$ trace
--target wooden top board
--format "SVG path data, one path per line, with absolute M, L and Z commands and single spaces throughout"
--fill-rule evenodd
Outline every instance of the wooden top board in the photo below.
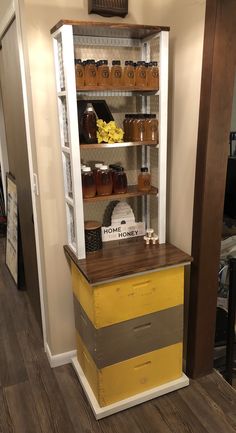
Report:
M 192 261 L 192 257 L 170 244 L 146 245 L 143 239 L 140 237 L 138 238 L 120 241 L 115 241 L 103 243 L 103 249 L 92 253 L 88 253 L 85 259 L 78 260 L 74 253 L 68 245 L 63 247 L 67 255 L 75 264 L 90 284 L 94 285 L 102 282 L 149 271 L 176 265 L 187 263 Z
M 73 34 L 77 36 L 86 36 L 109 37 L 129 38 L 136 39 L 143 39 L 147 37 L 153 36 L 159 33 L 163 30 L 168 31 L 171 29 L 166 26 L 149 26 L 119 23 L 95 22 L 66 20 L 62 19 L 50 30 L 52 34 L 64 25 L 73 25 Z

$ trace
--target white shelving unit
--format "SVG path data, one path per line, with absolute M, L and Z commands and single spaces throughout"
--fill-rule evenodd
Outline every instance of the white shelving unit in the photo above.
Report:
M 93 215 L 93 211 L 85 206 L 95 206 L 96 200 L 88 205 L 83 199 L 81 177 L 81 159 L 91 160 L 92 156 L 103 159 L 107 158 L 107 162 L 112 162 L 118 158 L 123 161 L 134 161 L 133 166 L 128 168 L 127 173 L 130 186 L 137 183 L 137 170 L 142 165 L 147 165 L 151 170 L 154 186 L 158 189 L 158 193 L 142 197 L 140 202 L 141 216 L 147 227 L 153 225 L 159 236 L 160 243 L 165 243 L 166 237 L 166 173 L 167 151 L 167 112 L 168 90 L 168 59 L 169 33 L 168 28 L 119 24 L 95 23 L 61 21 L 52 31 L 54 50 L 60 134 L 65 191 L 65 202 L 67 219 L 68 243 L 79 259 L 85 258 L 84 221 L 87 215 Z M 145 144 L 126 143 L 109 146 L 101 146 L 101 150 L 96 146 L 80 147 L 77 110 L 77 98 L 84 98 L 91 99 L 90 97 L 106 99 L 108 106 L 114 106 L 114 117 L 121 126 L 127 107 L 135 107 L 139 113 L 156 113 L 159 120 L 159 142 L 157 146 Z M 136 89 L 132 91 L 125 89 L 110 89 L 106 90 L 94 89 L 76 89 L 74 62 L 75 58 L 93 58 L 97 60 L 103 58 L 109 59 L 116 58 L 123 60 L 143 60 L 147 61 L 155 60 L 159 61 L 160 77 L 160 91 L 153 90 L 149 91 Z M 97 201 L 96 212 L 102 213 L 101 201 Z M 133 149 L 135 154 L 126 154 Z

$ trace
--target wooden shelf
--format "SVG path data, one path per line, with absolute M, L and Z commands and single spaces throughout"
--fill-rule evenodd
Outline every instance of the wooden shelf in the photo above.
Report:
M 92 198 L 88 198 L 84 199 L 85 204 L 86 203 L 95 203 L 100 201 L 113 200 L 119 200 L 128 198 L 133 197 L 148 195 L 157 195 L 158 193 L 158 189 L 153 187 L 151 189 L 148 193 L 144 192 L 138 191 L 137 185 L 133 185 L 128 187 L 128 192 L 123 194 L 115 194 L 103 196 L 96 196 Z
M 152 26 L 120 23 L 108 22 L 110 23 L 99 22 L 95 22 L 79 21 L 63 19 L 58 22 L 51 30 L 51 34 L 52 33 L 56 32 L 61 26 L 66 25 L 73 25 L 73 34 L 76 35 L 81 36 L 112 37 L 116 37 L 140 39 L 148 38 L 158 34 L 163 30 L 168 32 L 171 28 L 167 26 Z
M 142 237 L 138 237 L 130 239 L 118 241 L 105 242 L 102 249 L 92 253 L 88 253 L 85 259 L 78 260 L 76 256 L 69 246 L 64 246 L 64 249 L 67 254 L 83 274 L 87 281 L 93 285 L 109 280 L 113 280 L 121 277 L 130 276 L 134 274 L 158 269 L 188 263 L 192 261 L 192 257 L 170 244 L 166 244 L 146 245 Z
M 159 147 L 159 146 L 156 142 L 144 141 L 142 142 L 128 142 L 110 143 L 112 144 L 107 143 L 103 143 L 97 144 L 99 143 L 89 144 L 80 144 L 80 148 L 85 149 L 91 149 L 110 148 L 121 148 L 128 147 L 143 146 L 148 146 Z
M 158 91 L 159 90 L 155 88 L 141 87 L 134 86 L 132 87 L 127 87 L 123 86 L 119 87 L 115 87 L 109 86 L 110 87 L 96 86 L 84 86 L 76 90 L 78 93 L 86 91 L 87 92 L 91 91 L 96 92 L 104 91 L 105 92 L 110 92 L 108 91 L 115 92 L 136 92 L 147 93 L 145 92 L 152 93 L 157 93 Z M 63 93 L 64 95 L 64 91 L 59 93 Z

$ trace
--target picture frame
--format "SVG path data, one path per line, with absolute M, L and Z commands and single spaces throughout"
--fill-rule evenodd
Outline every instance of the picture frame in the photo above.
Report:
M 7 210 L 7 226 L 6 237 L 5 258 L 5 262 L 8 269 L 18 289 L 24 289 L 25 282 L 24 275 L 24 270 L 23 257 L 19 224 L 18 208 L 17 193 L 17 187 L 15 179 L 9 172 L 6 176 L 7 200 L 6 206 Z

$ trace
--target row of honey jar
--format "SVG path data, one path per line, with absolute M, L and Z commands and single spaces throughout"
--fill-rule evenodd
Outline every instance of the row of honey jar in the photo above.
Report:
M 83 198 L 92 198 L 96 196 L 104 196 L 113 194 L 121 194 L 127 192 L 127 177 L 123 167 L 120 165 L 106 165 L 102 163 L 96 163 L 93 169 L 90 167 L 82 165 L 82 184 Z
M 127 177 L 123 167 L 118 164 L 110 164 L 109 166 L 102 163 L 95 163 L 93 170 L 91 167 L 83 165 L 81 166 L 82 176 L 82 190 L 84 199 L 92 198 L 96 196 L 106 196 L 114 194 L 126 194 L 128 187 Z M 140 172 L 138 176 L 138 190 L 143 192 L 147 192 L 151 190 L 151 175 L 149 172 L 147 167 L 142 167 Z
M 159 89 L 159 70 L 157 62 L 153 61 L 148 63 L 143 61 L 139 61 L 136 63 L 130 60 L 121 65 L 121 60 L 113 60 L 111 66 L 108 65 L 108 60 L 101 60 L 97 61 L 90 59 L 83 61 L 80 59 L 75 59 L 76 88 L 79 89 L 85 86 L 100 86 L 108 88 L 109 87 L 133 87 Z
M 137 142 L 138 141 L 145 141 L 152 142 L 158 144 L 158 137 L 159 133 L 158 128 L 158 120 L 155 114 L 135 114 L 126 114 L 123 122 L 124 134 L 124 141 L 128 142 L 131 141 Z

